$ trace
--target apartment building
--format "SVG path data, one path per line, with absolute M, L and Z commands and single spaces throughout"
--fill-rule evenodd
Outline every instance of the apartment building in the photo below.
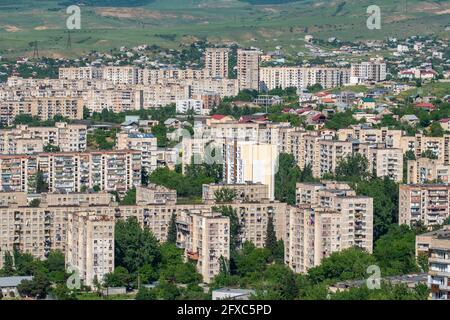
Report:
M 229 48 L 206 48 L 204 56 L 205 64 L 205 76 L 213 78 L 228 78 L 228 70 L 229 52 Z
M 401 149 L 385 148 L 385 144 L 373 144 L 365 143 L 363 144 L 359 144 L 359 153 L 365 157 L 368 161 L 368 169 L 370 173 L 377 177 L 388 177 L 394 181 L 399 182 L 403 181 L 403 153 Z
M 422 134 L 417 134 L 414 136 L 405 136 L 401 138 L 401 147 L 404 153 L 408 151 L 413 151 L 417 159 L 422 156 L 423 152 L 430 152 L 446 165 L 450 165 L 450 150 L 449 146 L 450 142 L 450 135 L 445 135 L 442 137 L 433 137 L 425 136 Z
M 188 259 L 196 262 L 197 271 L 203 276 L 203 281 L 209 283 L 220 271 L 220 263 L 221 258 L 229 260 L 230 254 L 230 218 L 222 216 L 221 214 L 212 212 L 204 212 L 196 210 L 190 211 L 182 211 L 177 220 L 177 245 L 185 249 L 185 254 Z
M 62 80 L 76 80 L 93 79 L 102 77 L 102 73 L 100 68 L 96 67 L 67 67 L 63 68 L 59 68 L 59 79 Z
M 86 108 L 88 108 L 91 113 L 96 112 L 100 113 L 104 109 L 117 113 L 136 110 L 140 110 L 144 102 L 143 101 L 143 96 L 138 88 L 132 88 L 128 87 L 126 88 L 112 87 L 114 88 L 99 89 L 91 88 L 93 89 L 84 90 L 82 93 L 83 100 Z
M 177 199 L 177 195 L 176 190 L 172 190 L 162 186 L 154 184 L 150 184 L 146 187 L 140 186 L 136 188 L 136 205 L 163 204 L 175 204 Z
M 82 211 L 72 212 L 68 214 L 67 230 L 67 235 L 66 266 L 71 270 L 75 270 L 79 275 L 84 285 L 92 287 L 96 280 L 102 282 L 106 274 L 114 271 L 114 232 L 115 218 L 107 215 L 98 215 L 88 210 Z
M 121 132 L 117 134 L 117 150 L 130 150 L 139 151 L 141 155 L 141 167 L 149 173 L 153 172 L 157 167 L 157 138 L 153 134 L 147 133 L 127 133 Z
M 72 153 L 41 153 L 33 155 L 8 155 L 0 156 L 0 191 L 22 191 L 30 193 L 36 192 L 36 178 L 39 171 L 51 192 L 78 192 L 98 186 L 102 190 L 123 193 L 132 188 L 140 185 L 141 179 L 141 154 L 137 151 L 123 150 L 125 151 L 107 151 Z
M 139 78 L 138 73 L 139 73 L 137 68 L 132 66 L 105 66 L 101 68 L 101 77 L 103 80 L 108 81 L 114 84 L 125 84 L 130 85 L 137 84 Z
M 291 136 L 292 153 L 297 161 L 298 166 L 301 168 L 305 168 L 306 166 L 310 166 L 314 177 L 319 178 L 328 173 L 334 173 L 339 162 L 351 155 L 353 151 L 351 142 L 345 141 L 334 140 L 332 136 L 328 135 L 318 136 L 319 132 L 314 133 L 294 132 Z
M 399 224 L 404 224 L 412 226 L 420 222 L 424 225 L 431 228 L 433 226 L 442 224 L 449 215 L 449 194 L 450 186 L 446 184 L 409 184 L 407 185 L 400 185 L 399 192 Z
M 351 83 L 378 82 L 386 80 L 386 72 L 387 74 L 386 64 L 383 59 L 370 59 L 369 61 L 365 61 L 360 63 L 355 63 L 351 64 Z
M 235 196 L 233 201 L 244 202 L 260 202 L 269 199 L 267 198 L 268 192 L 268 186 L 261 183 L 257 183 L 247 182 L 240 184 L 225 184 L 221 183 L 217 184 L 213 183 L 209 184 L 204 184 L 202 187 L 202 200 L 206 203 L 213 202 L 217 202 L 216 197 L 217 193 L 224 190 L 228 190 L 234 193 Z
M 10 100 L 0 100 L 0 123 L 4 126 L 12 126 L 14 123 L 15 117 L 20 114 L 31 114 L 32 106 L 32 102 L 29 100 L 24 101 Z
M 357 140 L 361 143 L 384 143 L 386 146 L 386 148 L 400 148 L 404 150 L 402 146 L 402 130 L 392 130 L 385 127 L 378 129 L 370 127 L 366 127 L 362 125 L 353 125 L 348 128 L 340 129 L 336 133 L 338 140 L 346 141 Z
M 407 184 L 422 184 L 430 182 L 435 182 L 450 183 L 450 165 L 444 165 L 443 161 L 435 159 L 421 157 L 414 160 L 407 160 Z
M 0 155 L 0 191 L 13 192 L 24 191 L 22 192 L 33 193 L 36 191 L 36 176 L 38 172 L 38 162 L 36 156 L 18 155 Z
M 42 194 L 40 206 L 35 208 L 28 207 L 26 193 L 22 192 L 0 192 L 0 202 L 6 205 L 0 207 L 0 252 L 11 251 L 15 248 L 39 258 L 45 258 L 51 250 L 60 250 L 66 254 L 67 264 L 78 269 L 86 283 L 91 283 L 96 274 L 98 279 L 111 270 L 114 250 L 110 240 L 114 239 L 112 228 L 115 220 L 136 217 L 143 228 L 148 228 L 158 240 L 163 241 L 167 238 L 168 228 L 172 214 L 176 214 L 179 237 L 179 245 L 186 249 L 186 256 L 197 262 L 197 268 L 207 282 L 219 271 L 219 256 L 229 257 L 229 218 L 222 217 L 213 211 L 216 204 L 176 204 L 176 191 L 152 185 L 147 188 L 137 188 L 137 205 L 119 206 L 107 192 L 91 193 L 64 193 Z M 265 242 L 268 219 L 273 218 L 277 237 L 283 240 L 285 233 L 285 218 L 290 207 L 286 203 L 264 200 L 259 202 L 235 202 L 228 204 L 236 212 L 241 226 L 240 241 L 251 241 L 258 247 L 263 247 Z M 0 254 L 0 268 L 3 264 L 4 254 Z
M 320 84 L 324 89 L 341 86 L 350 83 L 350 69 L 344 68 L 316 67 L 307 68 L 303 67 L 264 67 L 260 69 L 260 77 L 261 87 L 266 90 L 270 90 L 281 87 L 283 89 L 290 87 L 305 89 L 309 86 Z
M 275 175 L 278 168 L 278 150 L 276 145 L 251 142 L 234 139 L 233 140 L 227 139 L 223 146 L 223 174 L 225 183 L 230 184 L 245 183 L 246 181 L 259 182 L 268 186 L 268 199 L 274 200 L 274 189 Z
M 54 127 L 30 127 L 27 125 L 19 125 L 12 129 L 0 129 L 0 154 L 29 154 L 43 151 L 43 147 L 48 145 L 57 146 L 60 150 L 65 152 L 76 151 L 84 151 L 86 148 L 87 125 L 69 124 L 62 122 L 57 122 Z
M 188 99 L 184 100 L 180 100 L 176 101 L 176 112 L 179 114 L 185 114 L 189 112 L 190 111 L 194 113 L 195 114 L 201 115 L 205 115 L 210 111 L 203 108 L 203 100 Z
M 190 98 L 198 95 L 212 94 L 211 93 L 219 95 L 220 99 L 227 97 L 232 97 L 236 96 L 239 92 L 239 83 L 237 79 L 216 78 L 209 78 L 205 79 L 200 79 L 188 80 L 184 83 L 189 86 L 190 94 Z
M 237 54 L 237 77 L 239 85 L 239 91 L 246 89 L 255 90 L 259 90 L 259 70 L 260 56 L 260 52 L 256 50 L 248 50 L 238 49 Z
M 297 200 L 297 207 L 289 210 L 286 219 L 286 234 L 284 239 L 285 247 L 285 263 L 296 272 L 304 273 L 311 268 L 320 265 L 323 258 L 327 257 L 332 253 L 356 246 L 362 248 L 371 254 L 373 247 L 373 198 L 358 196 L 347 184 L 330 182 L 312 184 L 298 183 L 296 188 Z
M 450 300 L 450 225 L 446 225 L 441 229 L 416 236 L 416 255 L 417 259 L 421 255 L 426 255 L 428 258 L 429 267 L 428 276 L 428 286 L 431 291 L 430 299 L 435 300 Z
M 31 110 L 30 114 L 37 117 L 41 120 L 46 120 L 53 119 L 57 115 L 71 119 L 83 119 L 83 105 L 84 103 L 82 99 L 62 98 L 51 97 L 47 98 L 31 98 Z

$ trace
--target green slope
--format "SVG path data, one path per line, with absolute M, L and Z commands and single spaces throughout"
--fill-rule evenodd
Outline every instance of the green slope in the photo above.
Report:
M 123 45 L 130 46 L 145 43 L 175 48 L 181 43 L 202 39 L 217 42 L 235 42 L 247 46 L 252 45 L 270 49 L 280 44 L 295 53 L 303 44 L 304 35 L 309 33 L 322 38 L 333 36 L 346 40 L 380 39 L 390 36 L 402 37 L 417 34 L 434 34 L 448 37 L 445 27 L 450 20 L 450 1 L 389 0 L 374 0 L 319 1 L 307 0 L 276 4 L 260 4 L 268 0 L 139 0 L 126 1 L 122 0 L 84 1 L 85 4 L 96 4 L 96 6 L 82 5 L 82 29 L 72 34 L 72 49 L 66 50 L 67 35 L 65 31 L 66 6 L 74 1 L 61 1 L 3 0 L 0 3 L 0 55 L 14 55 L 29 54 L 31 49 L 29 42 L 38 41 L 42 53 L 50 55 L 73 55 L 92 50 L 105 50 Z M 367 30 L 366 25 L 367 16 L 366 8 L 374 3 L 380 6 L 382 17 L 382 30 Z M 134 7 L 122 7 L 126 3 Z M 279 3 L 284 1 L 269 0 Z

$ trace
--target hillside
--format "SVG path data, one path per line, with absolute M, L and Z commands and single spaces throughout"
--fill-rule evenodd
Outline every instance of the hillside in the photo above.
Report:
M 367 0 L 325 0 L 321 1 L 307 0 L 298 1 L 284 0 L 104 0 L 97 1 L 85 0 L 34 1 L 30 0 L 2 0 L 0 4 L 0 55 L 13 55 L 30 54 L 31 50 L 30 42 L 38 41 L 41 53 L 54 56 L 67 55 L 74 55 L 92 50 L 106 50 L 124 45 L 129 46 L 145 43 L 159 45 L 170 48 L 176 48 L 182 43 L 188 43 L 200 39 L 216 42 L 236 42 L 245 46 L 255 45 L 268 50 L 280 45 L 293 52 L 299 51 L 303 44 L 304 35 L 308 33 L 321 38 L 335 36 L 343 40 L 381 39 L 390 36 L 402 37 L 417 34 L 429 34 L 446 35 L 445 27 L 450 19 L 450 0 L 432 1 L 408 0 L 393 1 L 383 0 L 376 1 L 382 10 L 382 30 L 367 30 L 366 25 L 366 8 L 374 2 Z M 66 8 L 71 3 L 82 3 L 82 29 L 72 33 L 72 47 L 69 51 L 66 47 L 67 35 L 65 28 Z

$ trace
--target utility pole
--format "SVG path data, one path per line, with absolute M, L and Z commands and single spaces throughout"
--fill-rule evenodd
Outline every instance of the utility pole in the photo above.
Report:
M 33 49 L 33 59 L 38 59 L 39 57 L 38 43 L 39 42 L 35 41 L 32 43 Z
M 67 49 L 71 48 L 72 44 L 71 37 L 71 33 L 69 29 L 67 32 L 67 34 L 68 34 L 66 47 Z

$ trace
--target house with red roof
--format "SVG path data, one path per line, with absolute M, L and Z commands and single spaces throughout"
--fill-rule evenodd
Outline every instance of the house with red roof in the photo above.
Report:
M 435 108 L 435 106 L 431 103 L 426 102 L 423 102 L 415 104 L 415 107 L 424 109 L 430 111 L 434 110 Z

